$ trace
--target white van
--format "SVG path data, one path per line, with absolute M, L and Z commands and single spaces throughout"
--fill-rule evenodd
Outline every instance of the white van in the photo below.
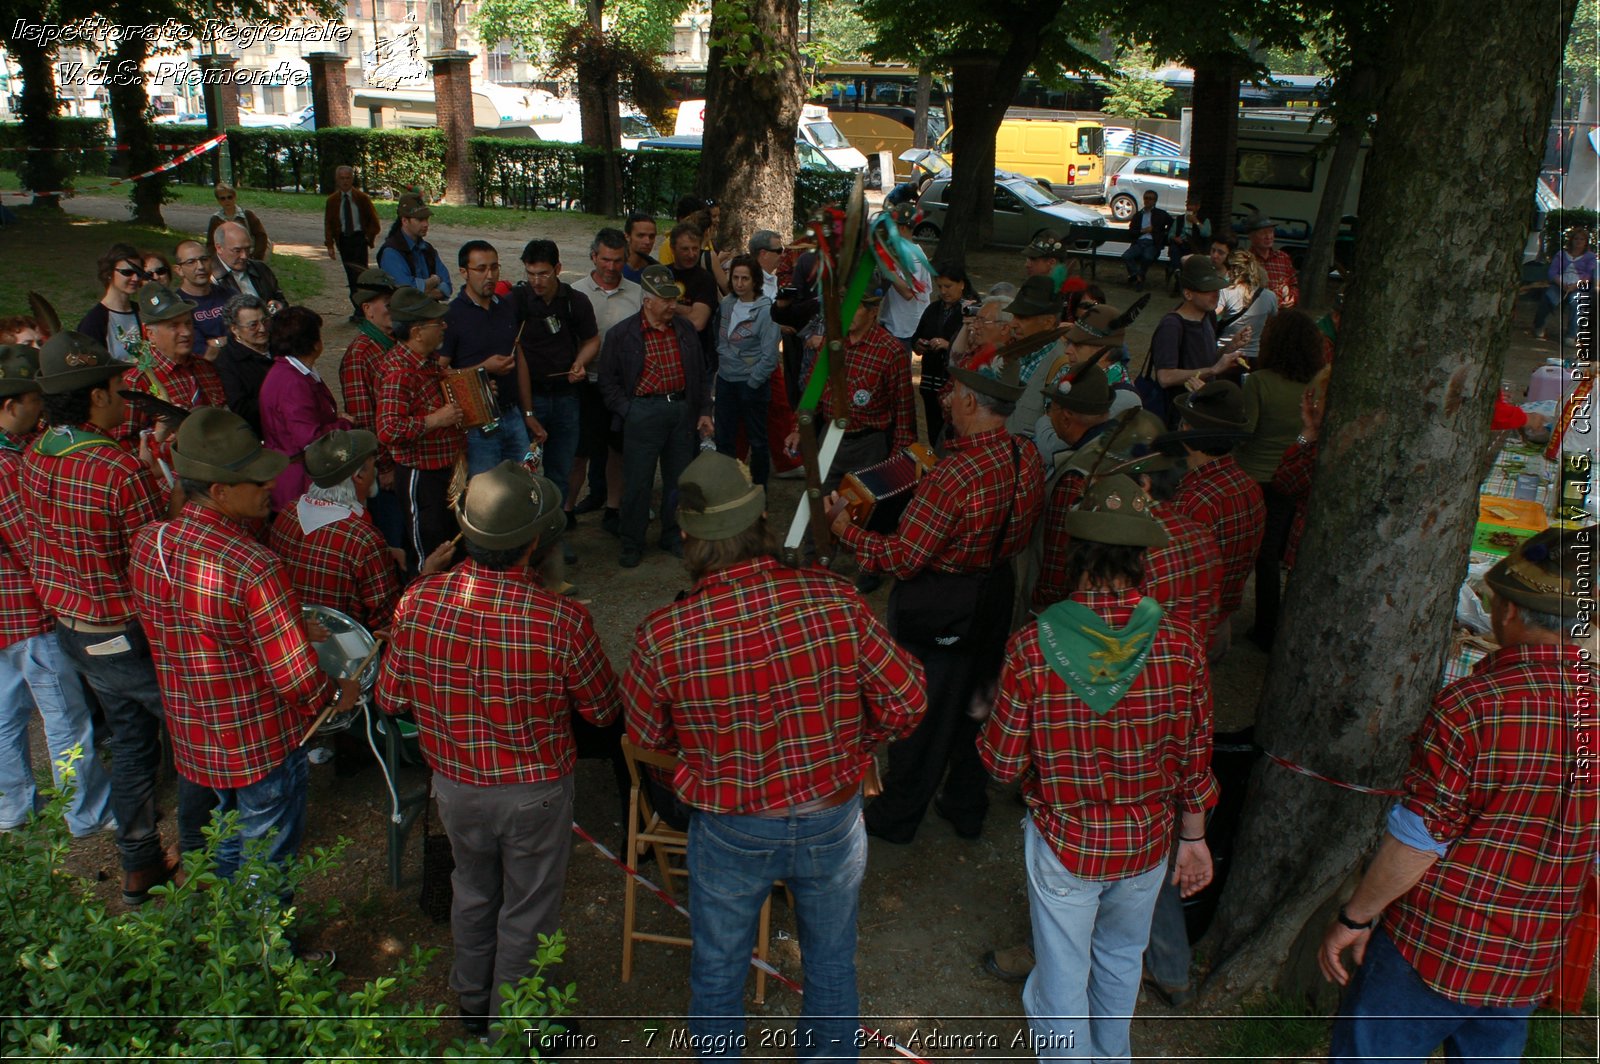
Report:
M 802 113 L 797 132 L 797 139 L 813 147 L 835 168 L 845 171 L 860 171 L 867 169 L 867 160 L 861 152 L 852 146 L 834 124 L 826 107 L 806 103 L 802 108 Z M 679 105 L 674 132 L 675 136 L 703 137 L 706 105 L 704 100 L 685 100 Z

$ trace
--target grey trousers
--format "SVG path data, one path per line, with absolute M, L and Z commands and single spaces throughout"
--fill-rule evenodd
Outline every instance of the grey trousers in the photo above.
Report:
M 696 455 L 695 416 L 687 402 L 644 396 L 633 399 L 624 422 L 622 458 L 624 483 L 620 515 L 620 537 L 625 549 L 643 550 L 649 518 L 650 502 L 658 460 L 660 465 L 662 485 L 661 520 L 661 540 L 667 543 L 679 535 L 676 513 L 678 477 Z
M 499 1014 L 499 987 L 529 975 L 540 936 L 557 930 L 570 852 L 574 781 L 571 775 L 548 783 L 472 786 L 434 775 L 437 805 L 454 853 L 452 930 L 455 952 L 449 986 L 458 993 L 464 1014 Z

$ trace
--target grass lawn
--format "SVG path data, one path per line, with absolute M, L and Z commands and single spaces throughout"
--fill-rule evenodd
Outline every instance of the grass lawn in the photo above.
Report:
M 95 278 L 95 263 L 111 244 L 121 242 L 168 252 L 176 241 L 190 234 L 121 222 L 106 222 L 24 207 L 15 209 L 24 222 L 8 234 L 8 254 L 0 257 L 0 315 L 27 313 L 27 291 L 37 290 L 51 301 L 69 329 L 105 291 Z M 321 294 L 323 286 L 322 270 L 317 263 L 285 255 L 274 255 L 271 265 L 286 289 L 307 300 Z

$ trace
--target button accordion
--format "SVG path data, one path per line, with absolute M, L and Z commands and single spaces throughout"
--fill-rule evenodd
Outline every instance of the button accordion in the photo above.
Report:
M 846 502 L 853 524 L 868 531 L 887 533 L 895 531 L 920 479 L 937 464 L 937 457 L 922 443 L 913 443 L 901 452 L 879 463 L 845 475 L 840 481 L 839 494 Z
M 457 404 L 463 411 L 463 427 L 467 429 L 497 427 L 499 416 L 498 405 L 487 371 L 480 366 L 464 369 L 447 371 L 443 377 L 442 384 L 447 399 Z

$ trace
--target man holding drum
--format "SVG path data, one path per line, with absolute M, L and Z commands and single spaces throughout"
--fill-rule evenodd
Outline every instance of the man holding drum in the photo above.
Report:
M 307 762 L 300 739 L 316 714 L 337 697 L 336 709 L 349 709 L 360 695 L 356 679 L 334 683 L 321 670 L 301 622 L 301 610 L 280 560 L 252 537 L 251 524 L 267 517 L 273 480 L 288 465 L 288 457 L 263 447 L 244 419 L 221 407 L 200 407 L 183 420 L 173 448 L 173 467 L 185 492 L 186 506 L 176 518 L 147 525 L 133 537 L 130 576 L 133 600 L 146 629 L 156 667 L 176 769 L 184 778 L 217 792 L 219 813 L 238 811 L 241 831 L 218 850 L 216 871 L 226 878 L 238 870 L 244 840 L 271 838 L 267 856 L 280 864 L 296 855 L 305 825 Z

